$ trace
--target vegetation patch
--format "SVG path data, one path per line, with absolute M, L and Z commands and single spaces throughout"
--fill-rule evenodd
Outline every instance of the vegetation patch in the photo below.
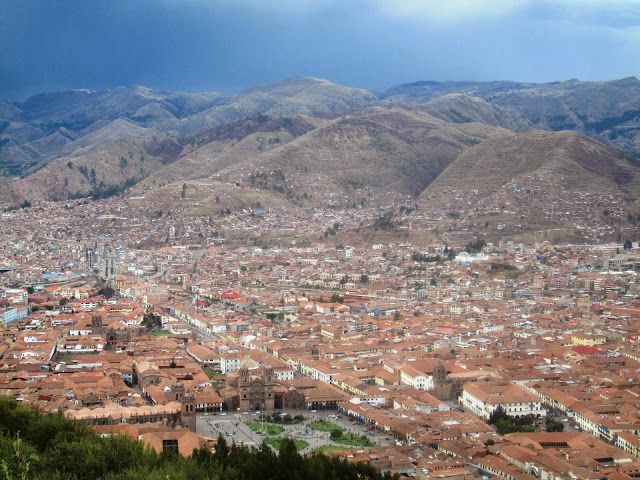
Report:
M 348 433 L 341 432 L 340 435 L 336 435 L 335 431 L 331 431 L 331 440 L 337 443 L 353 446 L 364 447 L 371 447 L 375 445 L 364 435 L 359 435 Z
M 505 435 L 510 433 L 523 432 L 536 432 L 538 429 L 534 422 L 536 417 L 532 415 L 517 417 L 508 416 L 502 407 L 498 406 L 490 416 L 489 421 L 490 424 L 495 426 L 500 435 Z
M 342 428 L 336 424 L 325 420 L 312 421 L 308 426 L 312 429 L 319 431 L 323 431 L 327 432 L 338 431 L 343 432 Z
M 155 331 L 151 332 L 151 335 L 154 336 L 167 336 L 171 333 L 169 331 L 165 330 L 161 330 L 159 331 Z
M 345 432 L 343 428 L 331 422 L 324 420 L 320 420 L 309 423 L 309 428 L 319 431 L 329 432 L 331 440 L 336 443 L 353 446 L 366 447 L 370 447 L 374 445 L 365 435 L 358 435 Z
M 257 433 L 262 435 L 266 435 L 273 436 L 278 435 L 283 432 L 283 427 L 279 425 L 267 423 L 261 424 L 263 423 L 257 422 L 252 422 L 248 424 L 249 428 L 250 428 Z
M 324 445 L 320 447 L 319 447 L 314 450 L 315 451 L 313 452 L 326 454 L 336 452 L 341 452 L 350 450 L 349 448 L 345 446 L 331 445 Z
M 294 439 L 294 440 L 284 437 L 268 437 L 267 443 L 273 447 L 277 450 L 280 451 L 283 445 L 283 442 L 292 441 L 295 446 L 296 451 L 300 451 L 308 447 L 309 445 L 308 443 L 302 440 Z
M 286 425 L 300 424 L 304 422 L 306 418 L 302 415 L 297 415 L 293 416 L 289 415 L 283 415 L 275 413 L 274 414 L 266 415 L 265 420 L 270 423 Z

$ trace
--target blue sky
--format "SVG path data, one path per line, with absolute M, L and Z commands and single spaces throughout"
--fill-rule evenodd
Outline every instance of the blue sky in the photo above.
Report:
M 588 80 L 609 79 L 640 75 L 640 0 L 164 0 L 1 0 L 0 5 L 0 99 L 22 99 L 37 92 L 73 88 L 106 88 L 121 85 L 143 85 L 158 89 L 235 92 L 247 87 L 299 76 L 314 76 L 378 91 L 400 83 L 422 80 L 508 80 L 543 82 L 576 78 Z

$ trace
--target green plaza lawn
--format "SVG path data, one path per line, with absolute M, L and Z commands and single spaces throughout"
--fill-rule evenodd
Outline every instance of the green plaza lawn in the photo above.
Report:
M 320 420 L 309 423 L 308 427 L 314 430 L 329 432 L 331 435 L 331 439 L 333 442 L 345 445 L 363 447 L 370 447 L 374 445 L 366 436 L 346 433 L 343 428 L 331 422 L 324 420 Z
M 249 428 L 250 428 L 257 433 L 262 435 L 266 435 L 273 436 L 278 435 L 284 431 L 283 427 L 279 425 L 267 423 L 262 424 L 261 422 L 255 421 L 248 424 Z
M 284 437 L 267 437 L 267 443 L 277 450 L 279 450 L 282 440 L 283 442 Z M 300 451 L 308 447 L 310 445 L 308 443 L 302 440 L 297 439 L 293 439 L 295 446 L 297 451 Z

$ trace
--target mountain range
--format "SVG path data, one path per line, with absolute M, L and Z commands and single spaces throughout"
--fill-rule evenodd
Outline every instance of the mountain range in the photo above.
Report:
M 298 208 L 380 206 L 399 201 L 434 208 L 472 192 L 486 204 L 493 195 L 497 205 L 504 189 L 518 181 L 539 182 L 551 199 L 556 192 L 594 191 L 624 196 L 631 214 L 637 208 L 640 166 L 640 81 L 634 77 L 606 82 L 567 81 L 542 84 L 507 82 L 418 82 L 396 86 L 382 93 L 347 87 L 319 78 L 300 78 L 258 87 L 230 96 L 213 93 L 160 92 L 143 87 L 69 91 L 39 94 L 23 102 L 0 102 L 0 201 L 6 207 L 26 201 L 55 200 L 92 196 L 96 200 L 125 192 L 157 201 L 190 184 L 200 194 L 193 202 L 214 198 L 241 208 L 257 202 Z

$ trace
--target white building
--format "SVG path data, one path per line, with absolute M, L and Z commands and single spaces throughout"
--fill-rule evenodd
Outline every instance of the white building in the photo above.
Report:
M 419 390 L 432 390 L 434 387 L 432 376 L 420 371 L 409 365 L 405 365 L 400 370 L 400 380 L 402 384 L 410 385 Z
M 220 365 L 221 373 L 225 374 L 231 372 L 238 370 L 240 364 L 240 360 L 239 356 L 236 355 L 232 356 L 220 357 Z
M 529 415 L 540 416 L 546 416 L 546 411 L 542 405 L 541 399 L 520 385 L 507 382 L 476 382 L 465 384 L 463 388 L 462 403 L 464 408 L 487 421 L 494 410 L 501 406 L 507 415 L 517 417 Z

